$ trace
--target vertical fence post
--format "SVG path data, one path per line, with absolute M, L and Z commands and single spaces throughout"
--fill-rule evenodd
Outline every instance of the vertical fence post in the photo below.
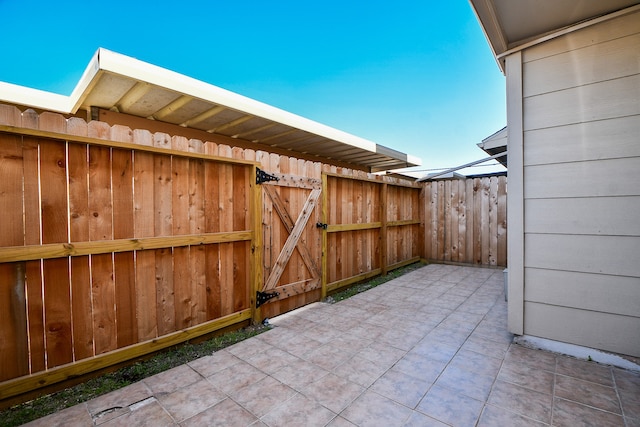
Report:
M 387 227 L 387 218 L 388 186 L 386 182 L 382 184 L 380 202 L 381 203 L 380 210 L 380 218 L 381 222 L 380 235 L 380 246 L 381 244 L 380 255 L 381 275 L 386 275 L 387 273 Z
M 321 248 L 321 299 L 324 300 L 327 295 L 327 231 L 323 228 L 321 231 L 322 235 Z M 322 172 L 322 197 L 321 220 L 323 224 L 328 224 L 328 179 L 326 174 Z
M 263 276 L 262 267 L 262 254 L 263 244 L 262 239 L 263 233 L 262 222 L 262 188 L 256 183 L 257 169 L 258 165 L 254 164 L 252 168 L 252 174 L 250 178 L 251 199 L 250 208 L 253 229 L 251 247 L 252 258 L 251 263 L 251 291 L 250 300 L 252 321 L 254 324 L 262 322 L 260 308 L 256 308 L 256 293 L 262 289 Z

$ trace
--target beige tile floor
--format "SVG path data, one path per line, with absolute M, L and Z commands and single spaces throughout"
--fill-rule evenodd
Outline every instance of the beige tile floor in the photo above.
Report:
M 36 426 L 242 426 L 543 426 L 640 426 L 640 374 L 512 344 L 512 337 L 506 330 L 506 304 L 504 299 L 502 271 L 458 266 L 430 265 L 337 304 L 318 303 L 272 320 L 272 330 L 208 356 L 31 423 Z

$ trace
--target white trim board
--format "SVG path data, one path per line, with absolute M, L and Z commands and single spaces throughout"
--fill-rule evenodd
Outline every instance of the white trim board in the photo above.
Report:
M 584 360 L 591 361 L 624 369 L 636 372 L 640 372 L 640 365 L 615 354 L 607 353 L 600 350 L 557 341 L 526 335 L 514 337 L 513 342 L 528 348 L 543 350 L 573 357 Z

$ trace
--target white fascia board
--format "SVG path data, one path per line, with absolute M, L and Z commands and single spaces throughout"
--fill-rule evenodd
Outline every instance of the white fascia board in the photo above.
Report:
M 487 137 L 477 144 L 478 147 L 484 150 L 494 149 L 500 147 L 507 147 L 507 143 L 508 131 L 506 126 L 504 128 Z
M 38 109 L 47 110 L 68 114 L 70 112 L 69 107 L 69 97 L 67 96 L 4 82 L 0 82 L 0 101 L 12 104 L 22 105 Z
M 99 56 L 102 50 L 103 49 L 98 49 L 92 58 L 70 96 L 70 111 L 75 113 L 82 104 L 90 89 L 96 81 L 96 77 L 100 70 L 100 65 Z
M 221 105 L 233 109 L 280 123 L 372 152 L 376 153 L 376 143 L 302 117 L 238 94 L 166 69 L 123 55 L 100 48 L 98 53 L 100 70 L 121 75 L 149 83 Z

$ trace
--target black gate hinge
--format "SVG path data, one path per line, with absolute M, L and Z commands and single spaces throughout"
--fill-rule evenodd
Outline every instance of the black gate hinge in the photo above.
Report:
M 319 222 L 317 222 L 316 225 L 317 228 L 321 228 L 325 230 L 327 230 L 328 226 L 328 224 Z
M 257 291 L 256 294 L 256 308 L 260 307 L 262 305 L 271 299 L 276 297 L 279 296 L 279 292 L 265 292 Z
M 256 184 L 261 184 L 265 182 L 272 181 L 278 181 L 279 179 L 278 177 L 271 175 L 264 171 L 259 168 L 256 168 Z

